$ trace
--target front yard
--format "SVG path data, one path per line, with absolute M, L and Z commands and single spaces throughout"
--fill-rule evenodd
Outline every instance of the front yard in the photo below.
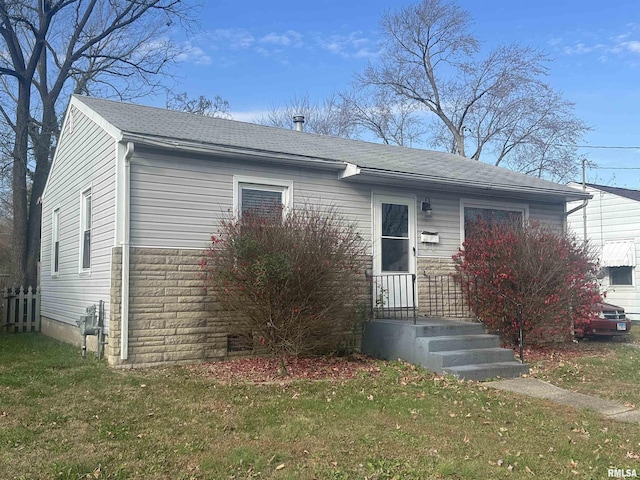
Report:
M 637 325 L 629 338 L 599 339 L 591 340 L 587 339 L 553 352 L 547 352 L 543 355 L 534 353 L 530 359 L 532 376 L 549 382 L 560 387 L 586 394 L 611 399 L 623 404 L 631 404 L 640 410 L 640 329 Z
M 640 426 L 613 422 L 591 413 L 497 391 L 483 384 L 458 382 L 401 364 L 381 362 L 350 379 L 311 380 L 253 383 L 228 375 L 216 380 L 207 367 L 114 371 L 90 356 L 83 362 L 77 349 L 38 335 L 0 335 L 0 479 L 58 478 L 63 479 L 101 478 L 234 479 L 264 478 L 285 479 L 414 479 L 437 478 L 464 479 L 495 478 L 607 478 L 607 468 L 637 468 L 640 451 Z M 620 370 L 611 366 L 608 353 L 595 365 L 575 358 L 554 369 L 541 363 L 536 374 L 564 379 L 564 386 L 586 388 L 601 371 L 637 386 L 632 377 L 638 369 L 640 357 L 632 347 L 620 344 L 611 347 Z M 635 403 L 638 393 L 611 392 L 612 397 Z M 574 363 L 581 366 L 582 376 L 571 373 Z

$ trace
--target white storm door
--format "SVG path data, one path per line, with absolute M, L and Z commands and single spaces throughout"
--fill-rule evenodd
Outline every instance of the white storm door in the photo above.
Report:
M 410 275 L 415 274 L 416 216 L 415 207 L 416 201 L 415 197 L 404 197 L 384 195 L 374 195 L 374 236 L 373 247 L 374 259 L 373 272 L 375 276 L 374 289 L 374 301 L 378 307 L 389 308 L 400 308 L 413 307 L 414 299 L 413 283 Z

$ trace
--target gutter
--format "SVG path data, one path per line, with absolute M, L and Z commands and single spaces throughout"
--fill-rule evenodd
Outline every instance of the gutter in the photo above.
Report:
M 174 150 L 185 151 L 208 155 L 214 154 L 221 157 L 227 157 L 237 161 L 239 157 L 249 160 L 259 161 L 263 160 L 273 163 L 278 163 L 298 166 L 302 165 L 320 169 L 333 170 L 341 171 L 345 169 L 346 162 L 339 160 L 321 159 L 317 157 L 254 149 L 213 144 L 198 143 L 160 139 L 128 133 L 124 135 L 123 139 L 129 142 L 135 141 L 138 146 L 142 145 L 167 150 Z
M 558 197 L 563 197 L 564 201 L 577 201 L 581 200 L 586 201 L 592 197 L 590 194 L 582 193 L 568 187 L 569 191 L 562 191 L 541 187 L 532 187 L 516 186 L 492 183 L 490 184 L 477 181 L 465 181 L 457 179 L 450 179 L 437 176 L 414 173 L 398 172 L 361 167 L 358 172 L 358 175 L 402 180 L 413 180 L 423 182 L 428 182 L 443 186 L 460 187 L 471 188 L 484 191 L 503 193 L 538 195 L 543 194 L 552 195 Z M 351 178 L 357 177 L 357 175 L 351 175 Z
M 128 356 L 129 304 L 130 257 L 130 172 L 131 158 L 134 152 L 134 144 L 127 141 L 124 159 L 124 164 L 123 187 L 124 191 L 123 212 L 122 218 L 123 224 L 122 257 L 121 276 L 121 319 L 120 360 L 127 360 Z

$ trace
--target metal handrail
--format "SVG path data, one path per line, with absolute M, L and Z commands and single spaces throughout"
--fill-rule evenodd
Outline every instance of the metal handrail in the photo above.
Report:
M 426 294 L 423 305 L 423 310 L 427 316 L 438 316 L 462 318 L 472 317 L 474 313 L 471 309 L 469 298 L 469 292 L 465 292 L 460 282 L 456 280 L 456 274 L 438 275 L 429 275 L 425 269 L 423 276 L 426 283 L 421 290 Z
M 412 319 L 414 324 L 416 324 L 417 318 L 416 293 L 416 275 L 408 273 L 395 273 L 371 275 L 367 273 L 367 277 L 371 283 L 372 292 L 373 296 L 371 306 L 371 318 L 380 318 L 376 315 L 381 312 L 384 314 L 398 318 L 398 313 L 401 319 L 405 319 L 405 311 L 407 319 Z M 411 279 L 410 286 L 408 280 Z

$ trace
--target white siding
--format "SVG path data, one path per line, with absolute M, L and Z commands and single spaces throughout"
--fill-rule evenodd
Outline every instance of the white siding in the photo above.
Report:
M 640 202 L 593 188 L 587 186 L 587 192 L 593 194 L 594 198 L 590 200 L 586 208 L 587 218 L 587 238 L 599 256 L 601 254 L 604 243 L 612 241 L 627 240 L 634 240 L 636 249 L 636 259 L 640 259 Z M 631 313 L 630 317 L 634 319 L 640 319 L 640 269 L 636 264 L 633 277 L 634 286 L 610 286 L 608 275 L 600 282 L 603 290 L 606 294 L 606 301 L 624 307 L 626 311 Z M 584 239 L 583 211 L 579 210 L 568 217 L 568 228 L 574 232 L 578 238 Z M 567 205 L 568 210 L 578 206 L 582 202 L 573 202 Z
M 418 235 L 423 231 L 438 233 L 440 242 L 436 244 L 419 244 L 418 252 L 420 256 L 429 257 L 449 258 L 458 252 L 461 245 L 461 196 L 457 194 L 431 193 L 418 196 Z M 467 195 L 463 195 L 464 200 L 480 204 L 487 203 L 488 206 L 511 208 L 514 204 L 528 207 L 529 221 L 537 221 L 544 225 L 548 225 L 561 230 L 564 223 L 564 203 L 549 204 L 545 203 L 528 202 L 520 200 L 504 199 Z M 432 217 L 426 217 L 420 210 L 420 202 L 425 198 L 429 198 L 433 209 Z
M 109 313 L 111 256 L 115 232 L 115 166 L 116 144 L 114 139 L 78 110 L 73 109 L 73 122 L 67 120 L 61 142 L 58 146 L 43 202 L 43 216 L 41 258 L 41 312 L 43 316 L 73 325 L 84 312 L 86 307 L 104 300 L 107 326 Z M 80 216 L 81 192 L 90 187 L 92 191 L 92 210 L 91 273 L 79 273 L 80 259 Z M 60 250 L 59 273 L 56 278 L 51 276 L 51 241 L 52 213 L 55 208 L 60 208 L 59 226 Z
M 338 206 L 341 213 L 351 221 L 355 221 L 362 236 L 369 242 L 371 231 L 371 189 L 366 186 L 349 184 L 338 179 L 338 172 L 244 162 L 238 163 L 215 159 L 201 159 L 185 157 L 170 157 L 137 149 L 132 159 L 131 176 L 131 245 L 137 247 L 156 247 L 204 249 L 216 229 L 217 221 L 233 208 L 233 175 L 292 181 L 293 185 L 293 197 L 294 207 L 305 203 Z
M 338 206 L 342 214 L 356 222 L 363 237 L 369 244 L 372 232 L 372 192 L 415 196 L 417 204 L 417 233 L 424 231 L 437 232 L 441 238 L 438 244 L 417 244 L 418 256 L 449 258 L 457 252 L 460 245 L 460 195 L 456 194 L 355 183 L 339 179 L 337 172 L 243 162 L 231 162 L 227 160 L 164 155 L 137 148 L 132 160 L 131 175 L 131 245 L 137 247 L 184 248 L 203 249 L 216 229 L 216 221 L 233 208 L 233 175 L 292 181 L 294 193 L 293 204 L 298 206 L 306 202 L 313 204 L 330 204 Z M 562 228 L 563 222 L 564 204 L 528 203 L 530 218 Z M 429 197 L 433 210 L 432 217 L 426 218 L 420 210 L 421 200 Z M 464 195 L 468 199 L 481 201 L 485 200 L 510 204 L 510 200 Z

